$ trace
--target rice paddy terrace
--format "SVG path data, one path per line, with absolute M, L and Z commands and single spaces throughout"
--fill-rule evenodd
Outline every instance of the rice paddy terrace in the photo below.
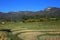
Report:
M 1 29 L 0 32 L 0 40 L 60 40 L 60 31 L 58 30 L 27 30 L 15 31 L 8 29 Z
M 54 23 L 39 23 L 39 22 L 37 23 L 37 22 L 34 22 L 34 23 L 15 23 L 15 24 L 13 23 L 13 24 L 5 24 L 5 25 L 0 25 L 0 40 L 60 40 L 60 25 L 59 25 L 59 22 L 57 22 L 56 23 L 54 22 Z M 4 26 L 4 27 L 3 26 Z M 3 28 L 3 29 L 2 29 Z
M 59 30 L 22 30 L 22 31 L 18 31 L 18 32 L 16 32 L 16 33 L 14 32 L 13 33 L 15 33 L 16 36 L 20 37 L 21 39 L 23 39 L 23 40 L 60 40 L 60 31 Z M 17 33 L 17 34 L 16 33 Z

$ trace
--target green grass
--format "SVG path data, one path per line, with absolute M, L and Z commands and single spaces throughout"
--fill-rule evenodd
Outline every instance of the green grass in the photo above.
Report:
M 55 30 L 58 29 L 56 30 L 60 29 L 60 21 L 52 21 L 48 22 L 26 22 L 24 23 L 20 22 L 12 23 L 8 22 L 4 24 L 5 25 L 0 24 L 0 28 L 11 28 L 13 31 L 13 29 L 21 31 L 19 30 L 26 30 L 24 29 L 31 30 L 41 30 L 42 28 L 42 30 L 55 29 Z M 8 37 L 13 39 L 11 40 L 16 40 L 19 39 L 17 40 L 22 39 L 20 38 L 15 35 L 14 35 L 11 33 L 7 34 L 6 32 L 7 36 Z M 40 40 L 40 36 L 44 36 L 45 34 L 43 35 L 38 35 L 37 39 L 38 37 L 38 40 Z M 49 34 L 47 34 L 47 35 L 51 35 Z M 19 35 L 20 35 L 20 34 L 19 33 Z M 60 35 L 60 34 L 59 33 L 59 35 Z
M 0 28 L 5 28 L 18 29 L 23 29 L 21 28 L 26 29 L 30 29 L 34 30 L 47 29 L 60 29 L 60 21 L 53 21 L 55 22 L 52 21 L 50 22 L 28 22 L 24 23 L 20 22 L 13 23 L 9 23 L 3 24 L 5 25 L 0 24 Z

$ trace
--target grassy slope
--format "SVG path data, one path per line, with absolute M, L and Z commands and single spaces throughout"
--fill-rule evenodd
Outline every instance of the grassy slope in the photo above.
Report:
M 53 22 L 29 22 L 23 23 L 19 22 L 15 23 L 7 23 L 3 25 L 0 24 L 0 27 L 4 27 L 2 28 L 7 27 L 13 29 L 21 29 L 19 28 L 30 29 L 36 30 L 45 29 L 60 29 L 60 21 L 55 22 L 57 21 Z
M 46 29 L 60 29 L 60 21 L 57 21 L 57 22 L 56 21 L 55 22 L 26 22 L 26 23 L 17 22 L 17 23 L 7 23 L 3 25 L 2 24 L 0 24 L 0 28 L 11 28 L 11 29 L 15 29 L 17 30 L 20 29 L 23 30 L 23 29 L 28 29 L 29 30 L 29 29 L 33 29 L 33 30 L 40 30 L 43 29 L 44 30 L 45 29 L 46 30 Z M 25 34 L 26 36 L 24 36 L 24 33 L 22 34 L 23 37 L 22 38 L 25 40 L 26 39 L 30 40 L 30 37 L 31 37 L 32 39 L 35 38 L 35 36 L 30 36 L 30 34 Z M 8 37 L 13 39 L 13 40 L 16 40 L 20 38 L 21 39 L 20 37 L 18 38 L 17 36 L 11 34 L 10 35 L 8 34 Z M 36 34 L 33 32 L 31 33 L 31 35 L 33 35 L 33 33 L 34 33 L 34 35 L 38 35 L 38 34 Z M 19 31 L 19 35 L 21 35 Z M 22 29 L 22 28 L 24 28 Z M 39 37 L 40 38 L 40 36 Z M 26 38 L 24 39 L 24 38 Z M 19 30 L 20 31 L 20 30 Z M 28 33 L 28 32 L 27 33 Z

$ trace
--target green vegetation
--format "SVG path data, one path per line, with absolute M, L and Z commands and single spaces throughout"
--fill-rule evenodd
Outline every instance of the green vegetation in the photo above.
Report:
M 22 37 L 22 38 L 20 38 L 21 36 L 18 37 L 18 35 L 21 35 L 22 34 L 22 36 L 23 36 L 24 33 L 28 33 L 28 32 L 20 32 L 21 30 L 49 30 L 50 29 L 51 30 L 51 29 L 59 30 L 60 29 L 60 20 L 59 21 L 43 21 L 43 22 L 6 22 L 4 24 L 0 23 L 0 29 L 3 28 L 5 29 L 5 28 L 9 28 L 13 30 L 17 30 L 17 32 L 15 33 L 15 35 L 12 34 L 12 33 L 5 33 L 7 36 L 6 38 L 7 38 L 7 40 L 25 40 L 28 39 L 29 40 L 28 38 Z M 44 36 L 44 34 L 42 35 L 38 33 L 38 34 L 34 34 L 34 35 L 37 35 L 38 37 L 36 37 L 36 39 L 40 40 L 40 36 Z M 26 35 L 26 37 L 28 36 L 29 37 L 28 34 L 25 34 Z M 33 34 L 34 32 L 31 32 Z M 30 33 L 29 35 L 31 35 Z M 49 34 L 47 34 L 49 36 Z M 11 31 L 14 32 L 14 31 Z M 57 34 L 60 35 L 60 34 Z M 32 40 L 33 40 L 33 37 Z M 18 31 L 20 31 L 18 32 Z M 53 34 L 52 35 L 53 36 Z M 36 32 L 35 33 L 36 33 Z M 39 34 L 39 35 L 38 34 Z M 31 36 L 32 37 L 32 36 Z M 35 37 L 34 38 L 35 38 Z M 25 39 L 24 38 L 25 38 Z
M 37 30 L 44 29 L 60 29 L 60 21 L 52 21 L 48 22 L 23 22 L 25 23 L 21 22 L 11 22 L 13 23 L 9 22 L 8 22 L 4 24 L 0 24 L 0 27 L 5 28 L 18 29 L 22 29 L 20 28 L 27 29 Z
M 3 13 L 3 12 L 0 12 L 0 31 L 1 29 L 5 29 L 6 28 L 6 29 L 8 28 L 11 29 L 13 33 L 14 30 L 17 30 L 17 32 L 22 30 L 24 31 L 24 30 L 49 30 L 50 29 L 51 30 L 51 29 L 59 30 L 60 29 L 60 8 L 55 8 L 55 7 L 52 7 L 50 10 L 47 8 L 47 9 L 41 11 L 37 11 L 38 12 L 22 11 L 22 12 L 8 12 L 8 13 Z M 7 37 L 12 38 L 11 40 L 19 40 L 19 38 L 17 38 L 18 35 L 16 36 L 16 35 L 12 35 L 12 33 L 4 33 L 7 34 Z M 17 33 L 15 33 L 20 35 L 21 32 Z M 34 33 L 35 36 L 36 34 Z M 31 32 L 33 34 L 33 32 Z M 7 40 L 9 40 L 8 38 Z M 6 31 L 6 30 L 3 30 Z M 48 9 L 48 10 L 47 9 Z M 49 11 L 48 11 L 49 10 Z M 24 33 L 24 32 L 23 32 Z M 29 34 L 30 35 L 30 34 Z M 38 34 L 37 34 L 38 35 Z M 22 35 L 23 36 L 23 35 Z M 32 37 L 32 36 L 31 36 Z M 39 36 L 40 37 L 40 36 Z M 30 38 L 30 37 L 29 37 Z M 15 39 L 16 38 L 16 39 Z M 32 40 L 33 40 L 33 39 Z
M 11 33 L 0 31 L 0 40 L 19 40 L 21 39 Z

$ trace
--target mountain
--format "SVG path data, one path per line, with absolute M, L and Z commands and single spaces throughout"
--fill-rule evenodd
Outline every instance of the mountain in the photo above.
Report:
M 59 18 L 60 16 L 60 8 L 54 7 L 48 7 L 41 12 L 43 13 L 49 17 L 55 17 Z
M 43 10 L 35 12 L 31 11 L 24 11 L 14 12 L 10 12 L 6 13 L 0 12 L 0 20 L 1 20 L 5 21 L 3 20 L 12 21 L 10 20 L 15 21 L 17 21 L 15 20 L 22 21 L 20 20 L 27 18 L 25 19 L 34 18 L 46 18 L 44 17 L 53 18 L 60 18 L 60 8 L 54 7 L 48 7 Z

